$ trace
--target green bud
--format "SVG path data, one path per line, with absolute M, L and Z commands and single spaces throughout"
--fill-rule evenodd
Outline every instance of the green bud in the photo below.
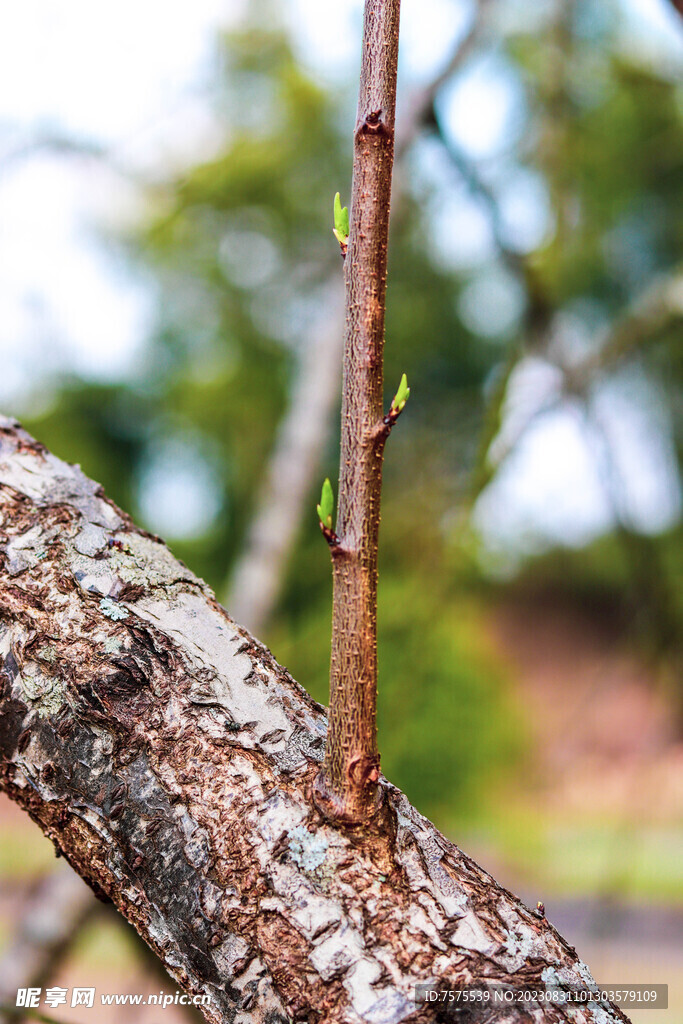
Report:
M 317 511 L 321 524 L 328 529 L 332 530 L 332 515 L 334 507 L 334 497 L 332 487 L 329 478 L 326 478 L 322 486 L 321 497 L 320 504 L 317 505 Z
M 397 392 L 393 399 L 391 406 L 391 411 L 397 414 L 403 410 L 410 394 L 410 389 L 408 386 L 405 372 L 402 376 Z
M 348 208 L 341 206 L 340 192 L 337 192 L 334 199 L 334 228 L 333 233 L 341 245 L 346 245 L 350 231 L 350 226 Z

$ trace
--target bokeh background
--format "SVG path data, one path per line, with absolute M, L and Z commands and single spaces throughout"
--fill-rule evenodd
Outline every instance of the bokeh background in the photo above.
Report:
M 387 316 L 387 401 L 407 371 L 412 397 L 387 449 L 380 562 L 380 739 L 383 769 L 440 828 L 532 906 L 539 900 L 603 983 L 669 983 L 671 1009 L 631 1015 L 650 1024 L 683 1022 L 683 574 L 681 460 L 683 449 L 683 85 L 683 17 L 665 0 L 403 0 L 399 117 Z M 313 511 L 321 480 L 337 473 L 341 262 L 331 230 L 333 193 L 349 194 L 362 10 L 360 0 L 197 0 L 191 5 L 121 0 L 113 9 L 81 0 L 29 0 L 0 9 L 0 405 L 63 458 L 80 464 L 143 526 L 161 535 L 318 699 L 326 701 L 331 597 L 329 561 Z M 81 894 L 35 826 L 3 797 L 0 806 L 0 987 L 13 1003 L 17 984 L 95 985 L 104 992 L 176 991 L 157 976 L 128 927 Z M 55 1008 L 50 1015 L 63 1021 L 188 1019 L 178 1010 Z

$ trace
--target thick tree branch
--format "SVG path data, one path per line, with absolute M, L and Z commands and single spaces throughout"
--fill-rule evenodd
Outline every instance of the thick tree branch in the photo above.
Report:
M 211 996 L 204 1015 L 217 1024 L 306 1020 L 320 1024 L 422 1024 L 440 1019 L 434 1008 L 413 1005 L 415 983 L 574 985 L 585 983 L 588 969 L 548 923 L 511 896 L 421 817 L 395 787 L 380 779 L 386 811 L 382 829 L 359 836 L 324 822 L 311 800 L 311 784 L 319 767 L 326 730 L 325 714 L 258 642 L 228 618 L 209 590 L 156 539 L 138 530 L 78 468 L 61 463 L 9 420 L 0 420 L 0 781 L 97 892 L 115 902 L 186 991 Z M 539 1006 L 530 1011 L 532 1021 L 623 1021 L 618 1010 Z M 497 1020 L 529 1021 L 529 1014 L 513 1007 Z

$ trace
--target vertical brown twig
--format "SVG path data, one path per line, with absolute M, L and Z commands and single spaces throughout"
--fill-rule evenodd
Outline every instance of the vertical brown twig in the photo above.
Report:
M 333 276 L 328 281 L 323 317 L 315 324 L 304 346 L 288 408 L 279 426 L 271 457 L 263 475 L 264 480 L 242 549 L 224 589 L 223 602 L 233 618 L 259 637 L 265 630 L 280 596 L 287 567 L 322 454 L 327 445 L 333 408 L 338 398 L 342 357 L 341 298 L 337 301 L 339 263 L 335 259 Z M 471 24 L 454 45 L 452 52 L 427 85 L 416 88 L 403 104 L 403 119 L 397 125 L 395 152 L 393 195 L 395 214 L 397 201 L 401 199 L 401 179 L 396 177 L 403 161 L 403 179 L 406 175 L 405 156 L 432 115 L 435 98 L 443 86 L 458 72 L 489 29 L 488 11 L 493 0 L 480 0 Z
M 345 264 L 345 322 L 339 499 L 336 532 L 329 537 L 333 564 L 333 611 L 329 730 L 323 767 L 315 785 L 316 803 L 334 821 L 365 822 L 375 813 L 378 795 L 379 761 L 376 731 L 377 660 L 376 641 L 377 559 L 383 450 L 391 424 L 383 415 L 383 354 L 388 233 L 393 159 L 400 0 L 365 0 L 359 100 L 355 130 L 350 236 Z

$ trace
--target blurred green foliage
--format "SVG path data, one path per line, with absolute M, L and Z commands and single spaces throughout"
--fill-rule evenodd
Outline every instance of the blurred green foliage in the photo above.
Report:
M 518 140 L 467 174 L 437 103 L 401 173 L 411 175 L 392 222 L 386 352 L 387 404 L 404 370 L 411 384 L 412 398 L 387 450 L 381 559 L 380 628 L 380 722 L 383 769 L 428 813 L 448 823 L 474 814 L 483 795 L 524 769 L 526 738 L 524 717 L 514 703 L 509 670 L 491 650 L 479 602 L 489 592 L 476 559 L 476 539 L 463 529 L 474 480 L 487 482 L 480 440 L 485 421 L 500 425 L 495 383 L 529 351 L 544 354 L 555 316 L 570 311 L 596 336 L 659 274 L 671 272 L 681 250 L 683 191 L 680 89 L 664 74 L 630 61 L 617 47 L 613 8 L 599 0 L 566 5 L 545 32 L 513 31 L 493 46 L 512 66 L 527 99 Z M 27 421 L 28 428 L 64 458 L 77 462 L 141 520 L 145 466 L 176 442 L 207 464 L 218 491 L 218 510 L 198 536 L 170 539 L 175 552 L 221 591 L 245 536 L 277 427 L 285 411 L 303 336 L 317 314 L 330 273 L 341 273 L 338 247 L 329 227 L 333 192 L 350 193 L 352 123 L 345 97 L 323 87 L 298 63 L 283 31 L 250 27 L 220 40 L 220 76 L 214 106 L 225 127 L 224 146 L 217 156 L 147 187 L 147 215 L 136 234 L 120 240 L 130 258 L 156 279 L 157 317 L 137 379 L 103 387 L 75 379 L 64 385 L 51 409 Z M 496 198 L 507 178 L 523 168 L 539 174 L 551 200 L 551 226 L 532 253 L 521 252 L 511 237 L 489 263 L 493 272 L 505 258 L 523 292 L 524 313 L 517 327 L 484 337 L 462 320 L 460 300 L 475 271 L 438 258 L 432 239 L 435 201 L 466 187 L 480 197 L 494 219 Z M 643 537 L 619 528 L 602 544 L 610 556 L 565 549 L 547 556 L 543 571 L 554 592 L 583 593 L 594 579 L 608 605 L 630 593 L 631 609 L 653 608 L 647 628 L 666 637 L 669 654 L 676 642 L 663 613 L 680 624 L 680 537 Z M 314 518 L 320 476 L 312 481 L 309 507 L 277 614 L 264 639 L 319 700 L 326 700 L 331 591 L 327 554 Z M 681 364 L 677 333 L 668 321 L 656 327 L 630 357 L 638 372 L 656 380 L 675 426 L 681 454 Z M 662 570 L 646 577 L 634 568 L 634 543 Z M 325 455 L 323 475 L 335 476 L 336 439 Z M 666 598 L 652 598 L 666 578 Z

